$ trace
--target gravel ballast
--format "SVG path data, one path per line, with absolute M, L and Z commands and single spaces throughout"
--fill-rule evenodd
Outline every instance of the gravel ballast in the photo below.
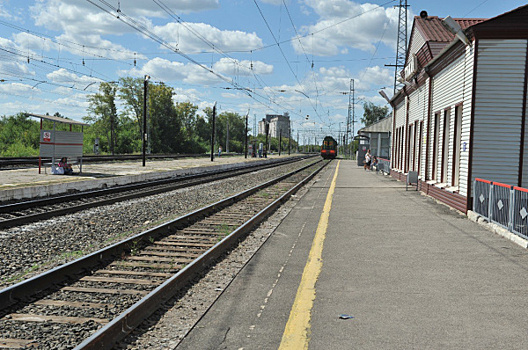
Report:
M 199 208 L 254 186 L 259 183 L 278 176 L 311 161 L 307 160 L 299 163 L 289 164 L 236 177 L 217 181 L 194 187 L 92 209 L 69 215 L 32 224 L 0 231 L 0 258 L 3 263 L 0 266 L 0 288 L 5 288 L 20 281 L 67 262 L 153 227 L 161 223 L 180 216 Z

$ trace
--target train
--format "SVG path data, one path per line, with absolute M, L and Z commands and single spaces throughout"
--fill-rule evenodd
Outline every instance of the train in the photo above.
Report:
M 337 154 L 337 142 L 334 138 L 330 136 L 326 136 L 323 140 L 323 143 L 321 147 L 321 156 L 325 159 L 332 159 L 336 158 Z

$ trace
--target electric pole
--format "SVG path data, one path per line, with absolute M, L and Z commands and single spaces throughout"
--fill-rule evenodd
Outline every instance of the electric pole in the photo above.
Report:
M 248 152 L 248 121 L 249 109 L 247 115 L 246 113 L 245 122 L 245 133 L 244 148 L 244 152 L 245 158 L 247 158 Z
M 230 120 L 226 119 L 226 153 L 229 153 L 229 121 Z
M 143 112 L 143 124 L 142 157 L 142 166 L 145 167 L 146 163 L 146 147 L 148 134 L 147 133 L 147 100 L 148 96 L 147 92 L 148 88 L 148 82 L 151 76 L 145 75 L 144 80 L 144 91 Z
M 355 134 L 355 87 L 355 83 L 354 79 L 350 79 L 350 95 L 348 95 L 352 97 L 351 109 L 352 115 L 351 120 L 352 128 L 352 132 L 350 144 L 350 156 L 352 160 L 353 152 L 353 146 Z M 349 113 L 350 115 L 350 110 Z
M 282 127 L 279 131 L 279 148 L 278 153 L 279 151 L 279 156 L 281 155 L 282 145 Z
M 212 124 L 211 143 L 211 151 L 210 158 L 211 156 L 211 161 L 214 161 L 214 154 L 215 136 L 215 127 L 216 109 L 216 102 L 214 103 L 212 114 Z
M 407 50 L 407 10 L 408 6 L 407 4 L 407 0 L 400 0 L 398 7 L 399 7 L 398 33 L 397 40 L 396 59 L 394 67 L 395 67 L 394 78 L 394 94 L 396 94 L 397 90 L 404 85 L 398 81 L 398 74 L 402 67 L 404 69 Z

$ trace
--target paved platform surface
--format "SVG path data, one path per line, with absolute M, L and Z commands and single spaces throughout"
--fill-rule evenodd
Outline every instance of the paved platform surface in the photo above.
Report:
M 101 187 L 159 178 L 175 173 L 198 168 L 215 166 L 220 167 L 245 162 L 266 161 L 262 158 L 244 158 L 244 156 L 231 156 L 227 157 L 216 157 L 212 163 L 210 158 L 189 158 L 173 160 L 148 160 L 143 168 L 141 160 L 106 163 L 83 164 L 82 173 L 78 173 L 78 166 L 74 166 L 74 170 L 77 174 L 72 176 L 64 175 L 52 175 L 48 167 L 46 174 L 43 168 L 40 174 L 38 168 L 34 168 L 10 170 L 0 170 L 0 201 L 25 198 L 55 194 L 70 190 L 83 190 Z M 267 160 L 278 159 L 279 155 L 270 155 Z M 287 157 L 285 154 L 280 157 Z
M 365 171 L 350 161 L 340 161 L 322 254 L 322 268 L 315 284 L 315 299 L 311 305 L 306 340 L 310 349 L 528 349 L 528 344 L 528 251 L 469 220 L 464 216 L 415 191 L 405 191 L 405 186 L 392 178 Z M 278 349 L 296 297 L 326 198 L 337 165 L 334 161 L 280 225 L 276 231 L 176 349 Z M 351 319 L 339 319 L 342 314 L 351 315 Z M 299 305 L 310 305 L 309 301 L 301 300 Z M 283 348 L 296 349 L 304 347 L 291 346 Z

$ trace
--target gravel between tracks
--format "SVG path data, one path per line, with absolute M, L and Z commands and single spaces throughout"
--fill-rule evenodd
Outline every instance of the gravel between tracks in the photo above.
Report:
M 247 263 L 272 234 L 278 226 L 307 191 L 320 176 L 318 175 L 301 189 L 255 230 L 242 242 L 210 270 L 196 283 L 181 295 L 176 296 L 164 304 L 160 309 L 113 349 L 118 350 L 163 349 L 163 350 L 176 349 L 179 343 L 206 312 Z
M 4 288 L 17 282 L 99 249 L 112 243 L 134 235 L 169 219 L 178 217 L 193 210 L 209 204 L 292 170 L 314 160 L 306 160 L 299 163 L 283 165 L 276 168 L 263 170 L 233 178 L 221 180 L 187 189 L 182 189 L 141 199 L 137 199 L 88 210 L 58 218 L 5 230 L 0 232 L 0 288 Z

